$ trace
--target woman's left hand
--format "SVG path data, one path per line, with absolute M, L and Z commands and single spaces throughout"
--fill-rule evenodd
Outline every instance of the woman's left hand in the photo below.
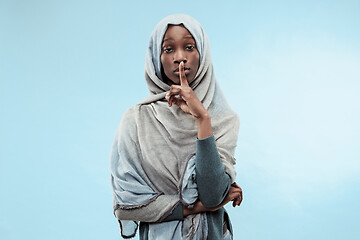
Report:
M 185 206 L 183 206 L 183 215 L 186 216 L 191 214 L 195 214 L 200 212 L 215 211 L 221 208 L 230 202 L 232 202 L 233 207 L 240 206 L 241 203 L 243 199 L 243 193 L 241 187 L 235 182 L 233 183 L 232 183 L 228 193 L 223 202 L 218 205 L 218 206 L 210 208 L 204 206 L 202 202 L 199 199 L 194 205 L 194 207 L 190 209 Z
M 179 69 L 180 85 L 172 85 L 170 90 L 165 97 L 170 107 L 174 104 L 180 107 L 184 112 L 192 115 L 196 118 L 199 119 L 204 117 L 208 117 L 208 112 L 197 97 L 196 95 L 189 85 L 185 73 L 184 68 L 184 64 L 182 61 L 179 65 Z M 177 95 L 180 96 L 181 97 L 177 97 Z

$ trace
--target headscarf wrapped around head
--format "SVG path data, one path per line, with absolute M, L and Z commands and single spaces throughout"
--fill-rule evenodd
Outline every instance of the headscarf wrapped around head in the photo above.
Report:
M 127 227 L 122 232 L 136 229 L 137 224 L 129 228 L 129 223 L 122 220 L 142 219 L 147 222 L 159 222 L 172 212 L 180 201 L 188 205 L 182 197 L 182 182 L 188 162 L 195 154 L 196 150 L 197 128 L 195 118 L 191 115 L 184 112 L 177 106 L 169 107 L 164 97 L 171 87 L 162 80 L 161 69 L 161 47 L 164 35 L 169 25 L 182 25 L 187 28 L 194 38 L 200 55 L 200 64 L 195 77 L 190 86 L 211 116 L 212 127 L 220 157 L 226 171 L 234 182 L 236 174 L 234 167 L 235 162 L 234 153 L 236 145 L 239 123 L 238 117 L 229 107 L 216 81 L 213 71 L 208 38 L 200 23 L 190 16 L 182 14 L 175 14 L 165 18 L 156 25 L 151 35 L 146 55 L 145 68 L 145 78 L 151 95 L 127 111 L 123 116 L 114 140 L 111 157 L 111 175 L 113 194 L 113 202 L 115 214 Z M 139 217 L 130 214 L 138 212 Z
M 206 34 L 203 30 L 202 26 L 193 18 L 187 15 L 183 14 L 175 14 L 177 15 L 172 15 L 160 21 L 155 27 L 151 35 L 149 43 L 148 52 L 148 56 L 152 57 L 152 61 L 157 77 L 162 80 L 161 71 L 161 63 L 160 58 L 162 51 L 162 44 L 163 38 L 169 25 L 183 25 L 191 34 L 195 40 L 197 49 L 200 55 L 200 63 L 202 58 L 204 49 L 205 39 L 207 40 Z
M 214 92 L 215 78 L 212 77 L 213 71 L 208 38 L 200 23 L 190 16 L 183 14 L 175 14 L 167 17 L 160 21 L 155 27 L 150 37 L 146 55 L 145 72 L 145 76 L 150 93 L 156 95 L 161 98 L 163 93 L 170 90 L 169 85 L 162 79 L 161 68 L 161 62 L 160 58 L 162 50 L 162 40 L 169 25 L 183 25 L 192 35 L 195 40 L 196 46 L 200 56 L 200 64 L 196 75 L 194 79 L 190 84 L 190 86 L 195 92 L 197 96 L 204 105 L 207 108 L 211 101 Z M 201 81 L 202 86 L 198 87 Z M 205 77 L 208 81 L 204 81 Z

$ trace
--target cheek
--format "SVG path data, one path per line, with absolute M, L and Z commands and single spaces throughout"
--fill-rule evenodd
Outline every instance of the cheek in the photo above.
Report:
M 199 68 L 200 64 L 200 56 L 198 52 L 197 53 L 196 55 L 195 53 L 194 60 L 194 65 L 195 63 L 197 70 Z
M 167 72 L 169 68 L 168 59 L 163 55 L 161 55 L 161 58 L 160 58 L 162 66 L 165 72 Z
M 160 59 L 161 65 L 164 66 L 164 58 L 162 54 L 160 57 Z

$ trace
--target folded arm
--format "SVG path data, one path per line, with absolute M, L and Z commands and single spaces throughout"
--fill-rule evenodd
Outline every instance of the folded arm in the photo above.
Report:
M 115 210 L 115 215 L 117 219 L 122 220 L 131 220 L 145 222 L 151 222 L 168 221 L 175 220 L 174 217 L 177 218 L 182 219 L 182 211 L 179 215 L 179 204 L 178 196 L 174 195 L 175 196 L 167 195 L 161 195 L 147 205 L 139 208 L 127 209 L 121 209 L 119 208 Z M 167 209 L 163 207 L 167 205 L 170 202 L 174 202 L 175 208 L 171 209 Z M 171 213 L 174 215 L 172 219 L 170 215 L 168 219 L 163 219 L 163 216 L 167 216 Z M 182 209 L 182 204 L 181 207 Z
M 196 179 L 198 187 L 199 195 L 199 199 L 203 204 L 206 207 L 210 208 L 218 206 L 225 198 L 230 188 L 231 184 L 231 180 L 229 176 L 225 171 L 218 152 L 215 141 L 214 135 L 212 135 L 203 139 L 198 139 L 196 142 L 196 160 L 195 164 L 196 168 Z
M 231 187 L 231 181 L 229 175 L 225 172 L 216 147 L 214 136 L 212 134 L 211 136 L 203 139 L 198 139 L 196 145 L 196 178 L 199 195 L 199 200 L 195 203 L 193 208 L 189 208 L 180 203 L 176 208 L 164 221 L 177 220 L 182 220 L 185 216 L 199 212 L 214 211 L 225 205 L 234 194 L 228 194 Z M 232 188 L 231 193 L 234 192 Z M 229 199 L 226 199 L 227 195 Z

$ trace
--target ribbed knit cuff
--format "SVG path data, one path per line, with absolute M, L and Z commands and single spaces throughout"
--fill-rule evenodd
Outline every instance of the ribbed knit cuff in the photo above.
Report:
M 177 220 L 183 220 L 184 216 L 183 218 L 183 204 L 180 202 L 175 208 L 172 213 L 163 220 L 163 222 Z

